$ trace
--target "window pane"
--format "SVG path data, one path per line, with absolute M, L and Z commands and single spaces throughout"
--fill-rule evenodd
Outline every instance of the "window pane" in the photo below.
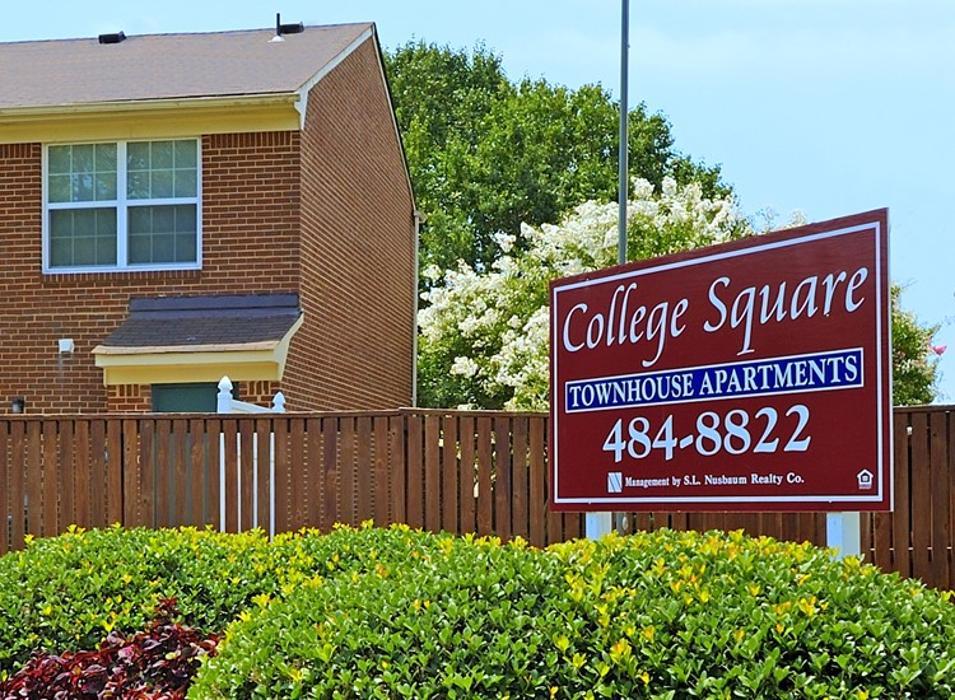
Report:
M 172 197 L 173 193 L 173 170 L 153 170 L 151 173 L 151 198 L 155 199 Z
M 116 144 L 97 144 L 95 147 L 94 159 L 96 172 L 116 172 Z
M 49 172 L 52 174 L 69 174 L 70 170 L 70 156 L 71 150 L 69 146 L 51 146 L 49 149 Z
M 67 174 L 62 175 L 51 175 L 49 178 L 48 197 L 50 202 L 67 202 L 71 201 L 71 176 Z
M 197 162 L 197 145 L 195 141 L 189 140 L 175 141 L 175 167 L 178 169 L 195 169 Z
M 111 201 L 116 199 L 116 144 L 83 144 L 68 146 L 51 146 L 48 150 L 48 202 L 66 202 Z
M 145 199 L 149 198 L 149 171 L 130 171 L 127 176 L 127 196 L 131 199 Z
M 176 254 L 177 260 L 184 261 L 196 261 L 196 238 L 195 234 L 177 234 L 175 238 Z
M 75 202 L 84 201 L 94 201 L 94 186 L 93 188 L 94 176 L 91 174 L 81 174 L 72 174 L 71 200 Z
M 128 255 L 130 264 L 161 263 L 176 263 L 195 262 L 197 258 L 196 248 L 197 214 L 197 206 L 189 205 L 157 206 L 138 206 L 130 208 L 128 217 L 129 235 Z
M 90 173 L 94 172 L 94 145 L 77 145 L 72 147 L 72 171 L 75 173 Z
M 197 197 L 197 142 L 193 140 L 139 142 L 127 144 L 127 198 L 132 199 L 148 199 Z
M 116 199 L 116 178 L 114 172 L 109 174 L 99 174 L 96 176 L 95 191 L 95 197 L 97 201 L 107 201 Z
M 174 167 L 173 162 L 173 142 L 169 141 L 158 141 L 151 143 L 151 158 L 150 167 L 154 169 L 170 169 Z
M 195 197 L 197 194 L 197 187 L 196 174 L 195 170 L 186 170 L 176 169 L 174 177 L 174 196 L 179 197 Z
M 97 208 L 76 210 L 54 210 L 50 212 L 50 267 L 91 266 L 112 266 L 116 264 L 116 208 Z
M 141 142 L 127 143 L 127 166 L 130 171 L 137 170 L 149 170 L 149 144 Z

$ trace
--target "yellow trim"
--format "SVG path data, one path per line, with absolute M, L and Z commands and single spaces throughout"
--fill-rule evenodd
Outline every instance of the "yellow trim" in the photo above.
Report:
M 149 138 L 168 138 L 204 134 L 300 130 L 299 116 L 291 99 L 268 103 L 242 102 L 231 104 L 180 101 L 177 105 L 164 104 L 162 108 L 145 108 L 142 103 L 126 103 L 123 110 L 99 112 L 82 111 L 24 115 L 0 114 L 0 143 L 48 143 L 86 141 L 105 139 L 114 140 Z
M 303 313 L 282 339 L 270 348 L 260 349 L 178 352 L 151 352 L 115 354 L 105 354 L 94 350 L 95 365 L 103 369 L 104 385 L 200 382 L 217 381 L 227 374 L 232 380 L 282 380 L 292 335 L 303 325 L 304 317 Z M 156 347 L 143 349 L 156 351 Z
M 277 364 L 273 362 L 265 363 L 243 363 L 233 364 L 225 363 L 213 364 L 128 367 L 104 367 L 104 385 L 149 384 L 207 382 L 218 382 L 224 374 L 236 381 L 250 381 L 281 380 L 282 375 Z

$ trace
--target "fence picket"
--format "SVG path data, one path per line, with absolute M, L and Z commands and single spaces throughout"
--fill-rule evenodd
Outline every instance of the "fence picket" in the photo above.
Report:
M 206 523 L 204 508 L 204 480 L 208 476 L 205 468 L 206 442 L 205 425 L 202 419 L 192 419 L 189 423 L 190 449 L 188 459 L 188 470 L 190 482 L 190 508 L 189 525 L 202 526 Z
M 389 439 L 390 445 L 389 460 L 389 471 L 391 491 L 392 522 L 403 523 L 407 521 L 407 488 L 408 460 L 406 456 L 406 425 L 404 417 L 390 417 L 389 422 Z
M 544 449 L 545 421 L 543 417 L 533 416 L 529 420 L 529 464 L 528 468 L 529 492 L 529 540 L 532 545 L 539 547 L 546 546 L 546 519 L 547 515 L 546 504 L 549 497 L 546 490 L 546 469 Z
M 156 527 L 156 506 L 155 501 L 156 475 L 154 431 L 154 422 L 149 419 L 140 421 L 139 450 L 139 496 L 141 519 L 143 525 L 149 527 Z
M 512 449 L 511 478 L 512 496 L 511 500 L 512 516 L 512 534 L 520 536 L 526 540 L 529 540 L 528 501 L 528 482 L 527 449 L 528 426 L 526 417 L 516 415 L 511 421 L 511 437 Z
M 459 494 L 458 453 L 458 434 L 457 417 L 451 413 L 442 417 L 442 445 L 441 490 L 442 495 L 441 512 L 441 526 L 443 530 L 450 532 L 458 532 L 458 498 Z
M 478 435 L 477 433 L 478 477 L 478 516 L 477 520 L 478 534 L 483 535 L 491 535 L 493 528 L 493 505 L 492 474 L 493 468 L 491 452 L 491 419 L 483 416 L 477 419 Z
M 255 498 L 255 514 L 252 525 L 267 532 L 271 532 L 272 490 L 273 486 L 271 476 L 273 453 L 273 437 L 271 420 L 259 418 L 254 423 L 255 460 L 254 458 Z
M 494 476 L 495 480 L 494 487 L 494 522 L 495 534 L 505 540 L 510 539 L 512 530 L 511 519 L 512 500 L 511 485 L 511 472 L 512 468 L 511 451 L 511 418 L 504 416 L 495 416 L 494 422 L 495 456 Z
M 324 477 L 322 465 L 322 438 L 321 419 L 313 417 L 309 417 L 306 424 L 306 433 L 308 442 L 307 455 L 307 476 L 305 498 L 306 496 L 308 512 L 307 525 L 313 528 L 322 527 L 322 508 L 324 484 Z
M 224 523 L 221 519 L 221 514 L 220 449 L 221 451 L 220 437 L 222 429 L 222 422 L 217 418 L 210 418 L 206 423 L 208 457 L 205 467 L 206 480 L 205 487 L 205 523 L 219 529 L 224 528 Z
M 58 499 L 58 480 L 57 465 L 58 461 L 57 424 L 55 420 L 44 420 L 42 424 L 42 481 L 43 487 L 42 534 L 47 537 L 59 534 L 57 523 Z
M 338 449 L 338 419 L 333 417 L 322 418 L 322 469 L 324 485 L 321 528 L 327 531 L 340 519 L 338 505 L 340 501 L 339 474 L 337 455 Z
M 895 507 L 892 514 L 893 528 L 893 539 L 891 543 L 893 555 L 893 569 L 899 571 L 901 575 L 907 577 L 911 576 L 910 472 L 910 438 L 908 434 L 911 418 L 911 413 L 899 411 L 894 415 L 895 456 L 894 463 Z
M 355 495 L 354 491 L 355 475 L 354 452 L 354 427 L 355 420 L 353 416 L 347 416 L 340 419 L 339 473 L 341 493 L 339 515 L 341 522 L 351 525 L 357 524 L 355 517 Z
M 424 502 L 422 433 L 423 421 L 420 415 L 412 415 L 408 417 L 407 430 L 407 470 L 406 474 L 408 487 L 407 504 L 407 523 L 414 528 L 420 528 L 424 526 Z
M 475 423 L 473 417 L 465 415 L 460 418 L 459 426 L 460 462 L 459 487 L 460 533 L 472 533 L 476 532 L 475 508 L 476 504 L 475 493 Z
M 92 419 L 90 423 L 90 487 L 91 505 L 90 510 L 91 526 L 101 528 L 108 524 L 107 507 L 106 427 L 104 421 Z
M 388 418 L 384 416 L 376 416 L 373 421 L 374 461 L 373 480 L 374 519 L 376 525 L 381 526 L 387 525 L 391 521 L 390 514 L 389 483 L 389 443 L 390 435 L 388 425 Z
M 7 553 L 10 547 L 12 521 L 18 520 L 15 494 L 12 494 L 12 472 L 8 463 L 7 440 L 7 432 L 10 424 L 6 421 L 0 421 L 0 555 Z
M 255 454 L 253 439 L 255 423 L 253 418 L 243 418 L 238 420 L 239 446 L 239 497 L 240 509 L 239 514 L 240 530 L 245 531 L 251 530 L 255 519 L 255 510 L 253 506 L 255 490 L 255 472 L 254 468 Z
M 140 488 L 143 475 L 138 461 L 139 441 L 139 433 L 136 420 L 129 419 L 122 421 L 122 463 L 120 468 L 123 472 L 122 489 L 124 523 L 131 523 L 135 526 L 140 526 L 145 524 L 143 517 L 139 510 L 139 500 Z
M 356 465 L 355 469 L 356 477 L 356 511 L 355 522 L 359 523 L 373 518 L 372 494 L 372 480 L 373 470 L 371 458 L 372 452 L 372 424 L 370 416 L 365 415 L 356 418 Z
M 949 446 L 948 423 L 946 413 L 934 412 L 929 415 L 930 433 L 931 510 L 931 581 L 949 581 L 949 549 L 951 541 L 950 520 L 950 495 L 951 475 L 949 471 Z
M 440 510 L 441 496 L 440 469 L 440 417 L 434 414 L 430 414 L 425 417 L 425 444 L 424 448 L 425 460 L 425 479 L 424 483 L 425 499 L 425 529 L 436 532 L 441 528 Z
M 913 565 L 912 576 L 922 578 L 931 574 L 930 559 L 931 533 L 931 477 L 929 457 L 929 437 L 927 415 L 922 412 L 913 413 L 911 442 L 912 446 L 910 487 L 912 497 L 912 509 L 911 513 L 912 527 L 913 554 L 912 559 Z
M 238 506 L 239 508 L 238 449 L 237 443 L 238 423 L 233 419 L 223 420 L 222 427 L 222 441 L 221 451 L 224 464 L 225 477 L 224 481 L 225 527 L 225 532 L 237 532 L 239 528 Z
M 290 505 L 289 512 L 290 521 L 288 526 L 288 530 L 296 530 L 306 525 L 306 491 L 305 448 L 304 419 L 299 416 L 288 418 L 289 430 L 288 476 L 289 482 Z
M 73 439 L 74 453 L 75 496 L 74 501 L 75 517 L 76 523 L 86 527 L 90 522 L 90 502 L 89 437 L 89 422 L 84 420 L 77 420 L 74 427 Z M 0 452 L 6 453 L 4 449 L 0 446 Z
M 74 512 L 75 490 L 73 431 L 74 421 L 57 421 L 57 426 L 59 438 L 58 454 L 55 462 L 56 466 L 58 497 L 59 506 L 58 513 L 57 532 L 64 532 L 72 524 L 77 524 Z
M 290 466 L 288 436 L 289 427 L 287 418 L 276 415 L 273 419 L 274 433 L 274 484 L 273 488 L 275 501 L 274 518 L 276 534 L 290 531 L 291 510 L 290 505 L 291 495 Z

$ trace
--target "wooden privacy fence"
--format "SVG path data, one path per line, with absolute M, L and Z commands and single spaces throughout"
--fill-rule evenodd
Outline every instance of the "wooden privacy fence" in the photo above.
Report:
M 548 513 L 547 420 L 545 415 L 409 409 L 366 413 L 0 417 L 0 553 L 22 547 L 25 535 L 51 536 L 70 526 L 99 527 L 118 522 L 128 526 L 210 525 L 230 532 L 258 526 L 280 532 L 306 527 L 328 529 L 336 522 L 401 522 L 431 530 L 521 536 L 539 546 L 583 535 L 583 515 Z M 871 562 L 942 588 L 955 588 L 953 541 L 955 521 L 955 409 L 940 407 L 895 410 L 896 512 L 862 516 L 863 550 Z M 826 544 L 825 514 L 696 514 L 656 512 L 630 516 L 630 529 L 736 529 L 785 539 Z

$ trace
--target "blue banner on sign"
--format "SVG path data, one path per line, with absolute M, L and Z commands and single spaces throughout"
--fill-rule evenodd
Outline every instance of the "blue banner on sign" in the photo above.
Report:
M 567 413 L 699 401 L 709 401 L 729 398 L 796 393 L 822 390 L 856 388 L 863 386 L 862 366 L 863 352 L 862 347 L 826 352 L 645 373 L 570 381 L 565 386 L 565 409 Z

